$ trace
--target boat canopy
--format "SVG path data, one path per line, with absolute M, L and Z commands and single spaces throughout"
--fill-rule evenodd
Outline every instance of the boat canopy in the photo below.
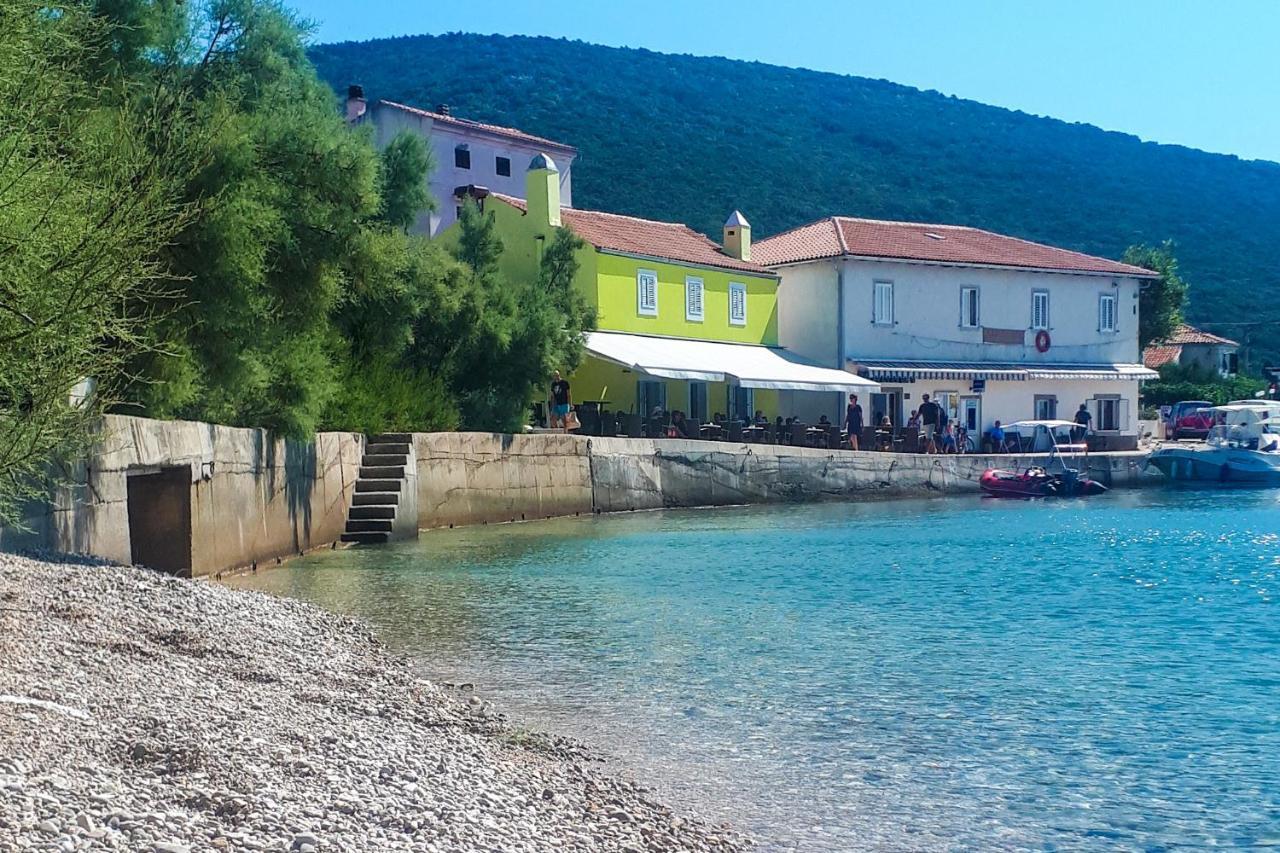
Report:
M 1071 421 L 1059 420 L 1026 420 L 1017 422 L 1003 426 L 1007 430 L 1011 429 L 1018 430 L 1022 428 L 1031 429 L 1038 427 L 1045 427 L 1046 429 L 1063 428 L 1071 429 L 1081 425 Z
M 587 333 L 585 343 L 587 351 L 602 359 L 639 373 L 659 378 L 732 383 L 745 388 L 853 393 L 870 393 L 879 391 L 879 384 L 850 372 L 822 366 L 781 348 L 760 345 L 657 337 L 642 335 L 598 331 Z

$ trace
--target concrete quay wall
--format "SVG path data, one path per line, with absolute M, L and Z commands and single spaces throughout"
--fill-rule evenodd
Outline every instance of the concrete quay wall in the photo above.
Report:
M 102 423 L 97 449 L 71 471 L 50 502 L 30 507 L 24 530 L 0 527 L 0 550 L 39 548 L 149 565 L 182 574 L 207 575 L 290 556 L 337 542 L 344 531 L 366 440 L 354 433 L 320 433 L 310 442 L 285 441 L 260 430 L 109 415 Z M 412 537 L 417 529 L 658 508 L 976 492 L 980 475 L 987 467 L 1020 468 L 1049 461 L 1043 456 L 926 456 L 688 440 L 597 438 L 560 434 L 423 433 L 414 434 L 394 538 Z M 1144 453 L 1106 453 L 1087 456 L 1089 474 L 1116 489 L 1160 479 L 1143 471 Z
M 289 556 L 337 541 L 343 532 L 364 445 L 364 437 L 353 433 L 321 433 L 308 443 L 274 438 L 266 430 L 234 428 L 190 421 L 165 421 L 109 415 L 101 422 L 96 451 L 68 472 L 48 503 L 31 506 L 22 528 L 0 528 L 0 549 L 36 548 L 91 555 L 128 564 L 144 553 L 171 572 L 199 576 Z

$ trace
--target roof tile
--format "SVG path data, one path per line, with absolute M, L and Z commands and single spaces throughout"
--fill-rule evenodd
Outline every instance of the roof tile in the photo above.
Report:
M 660 259 L 734 270 L 772 277 L 777 274 L 760 264 L 739 260 L 724 254 L 721 247 L 702 234 L 682 224 L 649 220 L 618 214 L 561 207 L 561 220 L 584 240 L 599 249 Z M 490 193 L 494 197 L 523 211 L 527 209 L 525 200 L 499 193 Z
M 1238 346 L 1237 342 L 1202 330 L 1187 324 L 1180 324 L 1168 340 L 1160 343 L 1171 345 L 1202 344 L 1221 344 L 1233 346 Z
M 1164 365 L 1178 362 L 1181 356 L 1182 347 L 1178 346 L 1160 345 L 1150 345 L 1143 350 L 1143 365 L 1149 368 L 1157 369 Z
M 1084 273 L 1151 277 L 1156 274 L 1140 267 L 965 226 L 900 222 L 841 217 L 828 217 L 757 242 L 752 252 L 761 263 L 775 265 L 847 255 L 970 265 L 987 265 Z
M 557 149 L 577 152 L 577 149 L 564 143 L 533 135 L 517 129 L 480 122 L 413 107 L 385 100 L 378 100 L 375 105 L 400 110 L 421 117 L 428 118 L 435 122 L 470 129 L 475 129 L 529 144 L 547 146 L 552 146 Z

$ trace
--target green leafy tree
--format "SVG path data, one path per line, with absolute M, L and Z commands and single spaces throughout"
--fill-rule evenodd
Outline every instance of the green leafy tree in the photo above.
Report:
M 10 0 L 0 4 L 0 519 L 14 521 L 23 500 L 38 494 L 50 483 L 51 463 L 85 447 L 91 437 L 93 421 L 120 388 L 123 360 L 144 346 L 137 319 L 124 309 L 126 302 L 147 293 L 161 275 L 154 258 L 177 220 L 173 186 L 163 155 L 177 151 L 163 112 L 138 106 L 134 90 L 106 87 L 97 73 L 109 42 L 101 27 L 79 6 L 68 6 L 53 14 L 45 3 Z
M 1265 389 L 1266 383 L 1261 379 L 1242 375 L 1223 378 L 1216 372 L 1202 366 L 1169 364 L 1161 367 L 1159 380 L 1145 384 L 1142 390 L 1143 405 L 1151 407 L 1173 404 L 1183 400 L 1205 400 L 1220 406 L 1230 401 L 1253 398 L 1257 392 Z
M 401 131 L 381 153 L 382 183 L 382 203 L 381 218 L 395 227 L 407 232 L 421 213 L 436 210 L 436 203 L 427 190 L 427 177 L 434 167 L 430 150 L 419 135 Z
M 1124 252 L 1123 261 L 1159 273 L 1159 278 L 1143 283 L 1139 299 L 1139 346 L 1144 347 L 1154 341 L 1164 340 L 1171 336 L 1183 319 L 1183 310 L 1187 300 L 1188 286 L 1178 273 L 1178 264 L 1172 241 L 1167 241 L 1160 246 L 1138 245 L 1131 246 Z

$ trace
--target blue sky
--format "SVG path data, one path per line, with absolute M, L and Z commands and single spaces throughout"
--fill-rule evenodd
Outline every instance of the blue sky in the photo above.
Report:
M 565 37 L 614 46 L 643 47 L 662 52 L 714 55 L 884 79 L 1002 106 L 1132 133 L 1149 140 L 1180 144 L 1249 158 L 1280 159 L 1280 3 L 1273 0 L 1229 0 L 1220 4 L 1187 0 L 1075 0 L 1071 3 L 917 0 L 905 2 L 760 2 L 753 0 L 706 2 L 575 0 L 532 2 L 371 0 L 285 0 L 317 26 L 315 41 L 361 40 L 385 36 L 456 31 Z

